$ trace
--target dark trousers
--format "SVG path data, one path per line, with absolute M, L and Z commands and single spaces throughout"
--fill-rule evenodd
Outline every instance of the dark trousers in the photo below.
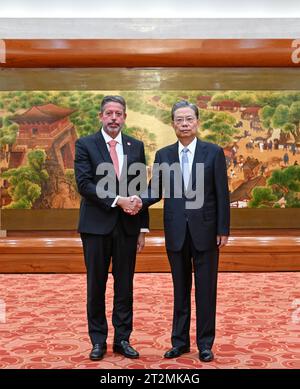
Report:
M 172 273 L 174 292 L 174 303 L 173 320 L 172 337 L 171 339 L 173 347 L 190 346 L 190 340 L 191 295 L 192 279 L 192 266 L 194 266 L 195 292 L 196 312 L 196 336 L 198 349 L 201 350 L 212 347 L 214 341 L 215 335 L 216 300 L 219 251 L 216 245 L 214 249 L 207 251 L 197 251 L 194 246 L 192 240 L 189 230 L 187 225 L 185 241 L 181 250 L 177 252 L 167 250 Z
M 106 285 L 110 263 L 112 258 L 112 272 L 114 280 L 114 295 L 112 321 L 114 328 L 114 343 L 119 344 L 123 339 L 128 341 L 132 331 L 133 311 L 133 281 L 136 257 L 137 235 L 130 236 L 125 233 L 121 223 L 119 221 L 112 232 L 107 235 L 98 235 L 81 233 L 81 237 L 83 245 L 85 263 L 87 271 L 87 308 L 88 326 L 89 334 L 92 344 L 102 344 L 106 342 L 108 330 L 105 308 L 105 297 Z

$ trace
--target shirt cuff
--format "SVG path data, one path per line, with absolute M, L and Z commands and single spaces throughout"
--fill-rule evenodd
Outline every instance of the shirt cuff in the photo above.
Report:
M 149 233 L 150 232 L 148 228 L 141 228 L 140 231 L 141 232 Z
M 121 196 L 117 195 L 111 206 L 112 207 L 116 207 L 117 206 L 117 202 L 120 197 Z

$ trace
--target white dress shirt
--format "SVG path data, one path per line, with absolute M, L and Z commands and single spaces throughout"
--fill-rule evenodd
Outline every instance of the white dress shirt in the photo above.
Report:
M 185 148 L 189 149 L 188 150 L 187 154 L 188 160 L 189 164 L 188 162 L 189 173 L 191 174 L 192 166 L 194 158 L 197 141 L 197 140 L 196 136 L 191 143 L 187 146 L 182 145 L 182 144 L 179 140 L 178 143 L 178 151 L 180 164 L 182 167 L 182 150 Z

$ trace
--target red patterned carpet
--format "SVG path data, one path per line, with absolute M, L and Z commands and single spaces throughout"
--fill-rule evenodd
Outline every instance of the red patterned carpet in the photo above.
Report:
M 88 359 L 90 345 L 87 333 L 85 306 L 85 275 L 0 275 L 0 306 L 6 305 L 6 319 L 0 311 L 0 368 L 45 369 L 53 368 L 66 369 L 92 368 L 96 369 L 145 368 L 149 369 L 186 368 L 229 369 L 252 368 L 300 368 L 300 273 L 219 273 L 217 322 L 217 334 L 214 347 L 215 359 L 212 363 L 204 364 L 199 361 L 195 340 L 195 314 L 192 318 L 191 339 L 191 352 L 174 360 L 163 360 L 162 355 L 170 347 L 170 335 L 172 315 L 172 286 L 170 274 L 135 274 L 135 311 L 134 330 L 131 340 L 142 356 L 137 360 L 129 360 L 120 355 L 113 354 L 111 349 L 112 333 L 111 325 L 108 341 L 108 352 L 102 361 L 93 362 Z M 111 318 L 112 280 L 110 276 L 108 284 L 108 317 Z

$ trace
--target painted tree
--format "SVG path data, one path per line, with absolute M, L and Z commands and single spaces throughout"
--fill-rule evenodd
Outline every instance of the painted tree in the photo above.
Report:
M 233 100 L 238 102 L 244 107 L 252 106 L 257 104 L 257 98 L 256 94 L 252 91 L 228 91 L 224 92 L 219 92 L 215 93 L 212 99 L 214 102 L 225 100 Z
M 300 207 L 300 166 L 296 166 L 294 165 L 281 170 L 277 169 L 273 171 L 271 177 L 267 181 L 267 186 L 263 187 L 256 187 L 251 191 L 252 198 L 247 205 L 251 208 L 261 208 L 270 207 L 279 208 L 281 202 L 285 202 L 285 207 L 294 208 Z
M 233 100 L 234 98 L 234 97 L 230 91 L 221 91 L 223 92 L 218 92 L 214 94 L 211 100 L 212 102 L 216 102 L 226 100 Z
M 41 184 L 49 178 L 47 171 L 43 168 L 46 158 L 46 154 L 44 150 L 37 149 L 29 152 L 27 155 L 27 164 L 15 169 L 10 169 L 2 173 L 2 177 L 8 180 L 9 184 L 8 192 L 13 201 L 4 208 L 25 209 L 31 209 L 33 204 L 41 195 Z
M 283 93 L 281 97 L 279 96 L 276 97 L 276 103 L 274 103 L 266 105 L 260 110 L 259 115 L 264 127 L 267 128 L 280 128 L 282 141 L 286 142 L 291 134 L 295 143 L 300 143 L 300 97 L 299 93 L 291 93 L 291 95 Z
M 128 135 L 140 140 L 144 143 L 145 147 L 146 161 L 149 161 L 150 156 L 149 152 L 151 152 L 155 151 L 157 147 L 156 140 L 156 135 L 148 131 L 147 129 L 138 127 L 129 127 L 125 126 L 123 132 Z
M 252 199 L 249 201 L 248 206 L 250 208 L 266 208 L 273 207 L 278 199 L 277 198 L 274 194 L 272 190 L 272 188 L 268 187 L 256 186 L 252 191 Z
M 291 125 L 289 129 L 288 130 L 293 136 L 295 140 L 295 144 L 300 142 L 300 101 L 298 101 L 293 103 L 290 107 L 289 114 L 289 124 Z
M 271 126 L 274 128 L 280 128 L 281 130 L 281 141 L 282 143 L 286 143 L 288 141 L 289 137 L 290 124 L 289 121 L 289 107 L 285 105 L 281 104 L 277 106 L 271 119 Z
M 64 173 L 65 173 L 65 177 L 66 183 L 68 186 L 69 192 L 72 199 L 80 198 L 80 196 L 79 196 L 76 182 L 74 169 L 66 169 Z
M 270 128 L 271 126 L 271 120 L 274 114 L 275 110 L 275 108 L 269 105 L 265 105 L 262 109 L 259 110 L 259 116 L 262 123 L 265 128 Z
M 201 121 L 201 128 L 208 131 L 208 134 L 201 135 L 201 139 L 211 142 L 216 143 L 221 146 L 225 146 L 234 141 L 234 136 L 240 132 L 235 128 L 233 126 L 236 121 L 234 117 L 229 114 L 222 112 L 220 113 L 202 110 L 201 111 L 200 115 Z
M 18 130 L 18 125 L 11 122 L 8 117 L 2 117 L 0 123 L 0 146 L 3 147 L 6 145 L 12 146 L 15 142 Z
M 300 166 L 293 165 L 286 168 L 282 170 L 277 169 L 273 171 L 271 177 L 267 180 L 267 185 L 272 188 L 273 193 L 278 199 L 283 197 L 286 201 L 286 207 L 300 207 Z
M 238 92 L 238 93 L 235 98 L 236 101 L 240 102 L 243 107 L 247 107 L 256 105 L 257 103 L 257 98 L 255 93 L 251 92 Z

